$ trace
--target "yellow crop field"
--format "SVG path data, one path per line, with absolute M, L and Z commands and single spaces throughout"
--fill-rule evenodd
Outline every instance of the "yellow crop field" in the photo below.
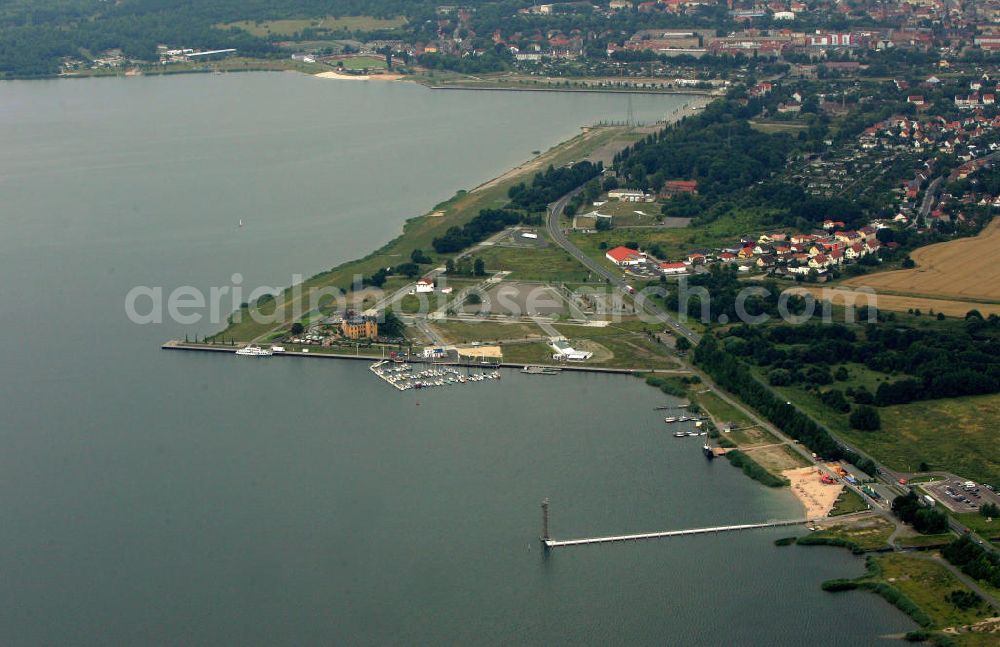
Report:
M 910 257 L 918 264 L 916 268 L 857 277 L 844 282 L 844 286 L 872 288 L 877 291 L 916 297 L 940 298 L 955 301 L 966 299 L 1000 302 L 1000 264 L 995 253 L 996 246 L 1000 244 L 1000 219 L 995 219 L 980 235 L 928 246 L 914 251 Z
M 971 310 L 975 309 L 985 316 L 992 314 L 1000 315 L 1000 304 L 996 304 L 948 299 L 892 294 L 877 292 L 869 301 L 869 295 L 844 288 L 800 287 L 790 288 L 791 294 L 810 293 L 818 300 L 827 300 L 837 306 L 852 306 L 859 308 L 871 305 L 881 310 L 903 312 L 913 309 L 919 309 L 925 314 L 932 312 L 959 318 L 963 317 Z

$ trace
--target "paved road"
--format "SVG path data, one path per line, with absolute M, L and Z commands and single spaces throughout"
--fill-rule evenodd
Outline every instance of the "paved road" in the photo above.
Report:
M 567 203 L 581 191 L 583 187 L 579 187 L 564 196 L 550 206 L 546 225 L 550 238 L 582 264 L 595 274 L 606 279 L 608 283 L 628 294 L 628 285 L 618 273 L 607 268 L 584 253 L 570 241 L 560 227 L 560 220 Z M 635 297 L 636 304 L 652 314 L 674 331 L 686 337 L 695 344 L 701 339 L 699 335 L 640 294 Z
M 930 183 L 925 193 L 924 198 L 919 211 L 920 216 L 924 217 L 925 223 L 935 203 L 935 199 L 937 190 L 944 178 L 942 177 L 938 177 Z
M 585 254 L 568 239 L 560 227 L 560 219 L 566 206 L 584 187 L 579 187 L 561 198 L 550 206 L 546 224 L 548 232 L 553 241 L 595 274 L 605 278 L 609 284 L 627 292 L 627 284 L 620 276 Z M 774 425 L 762 418 L 714 384 L 703 372 L 694 369 L 708 386 L 714 390 L 722 399 L 743 412 L 754 421 L 791 447 L 810 462 L 813 462 L 811 451 L 784 434 Z M 655 304 L 641 297 L 636 300 L 638 305 L 654 315 L 675 332 L 687 337 L 692 343 L 697 344 L 701 336 L 675 319 Z M 843 442 L 833 433 L 829 432 L 840 446 L 870 460 L 875 464 L 879 478 L 892 489 L 899 491 L 898 479 L 907 475 L 889 469 L 864 452 Z M 983 547 L 994 552 L 999 551 L 949 515 L 949 527 L 959 535 L 968 533 Z M 878 503 L 858 488 L 845 483 L 882 514 L 890 515 L 889 501 Z M 933 206 L 933 195 L 937 187 L 933 184 L 927 189 L 931 199 L 929 204 Z M 813 419 L 795 404 L 788 403 L 803 415 Z M 768 385 L 761 383 L 778 397 L 783 397 Z M 987 157 L 991 159 L 1000 157 L 1000 151 Z M 824 465 L 818 464 L 820 468 L 835 476 Z M 822 429 L 827 427 L 817 422 Z

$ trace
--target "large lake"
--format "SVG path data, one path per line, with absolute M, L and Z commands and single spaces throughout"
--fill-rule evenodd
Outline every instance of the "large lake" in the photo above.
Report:
M 285 285 L 295 272 L 307 275 L 368 252 L 397 234 L 403 222 L 463 188 L 471 188 L 601 119 L 625 119 L 626 97 L 548 93 L 437 92 L 409 84 L 326 81 L 290 74 L 231 75 L 0 83 L 0 328 L 6 336 L 0 386 L 0 644 L 148 645 L 431 644 L 869 645 L 913 625 L 874 595 L 822 593 L 821 580 L 861 573 L 863 563 L 842 550 L 772 546 L 782 530 L 556 550 L 546 557 L 538 546 L 541 498 L 552 498 L 552 532 L 560 537 L 645 531 L 799 516 L 802 510 L 787 491 L 767 491 L 724 462 L 706 463 L 694 443 L 674 440 L 659 421 L 663 396 L 631 378 L 591 375 L 525 376 L 509 371 L 502 381 L 400 395 L 369 374 L 364 363 L 277 358 L 259 361 L 158 350 L 159 343 L 186 330 L 177 324 L 138 326 L 127 321 L 122 300 L 131 286 L 226 285 L 237 271 L 248 285 Z M 662 118 L 686 101 L 681 97 L 636 96 L 633 100 L 638 119 Z

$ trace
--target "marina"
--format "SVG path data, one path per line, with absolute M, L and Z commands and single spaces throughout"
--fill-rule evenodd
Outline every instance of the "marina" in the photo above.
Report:
M 665 417 L 664 420 L 665 423 L 670 424 L 686 422 L 696 422 L 696 423 L 704 421 L 706 418 L 702 416 L 688 416 Z
M 369 368 L 373 373 L 388 384 L 400 391 L 457 385 L 501 379 L 500 370 L 474 372 L 469 368 L 465 374 L 455 367 L 436 364 L 430 367 L 419 371 L 414 369 L 422 366 L 406 362 L 382 360 L 372 364 Z

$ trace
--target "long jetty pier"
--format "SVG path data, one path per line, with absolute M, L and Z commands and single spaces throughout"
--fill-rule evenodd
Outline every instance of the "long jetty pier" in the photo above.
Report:
M 546 548 L 552 548 L 607 543 L 633 541 L 682 536 L 728 532 L 786 526 L 799 525 L 812 522 L 812 518 L 792 520 L 771 521 L 760 523 L 742 524 L 647 533 L 562 540 L 556 540 L 543 536 L 542 541 Z

